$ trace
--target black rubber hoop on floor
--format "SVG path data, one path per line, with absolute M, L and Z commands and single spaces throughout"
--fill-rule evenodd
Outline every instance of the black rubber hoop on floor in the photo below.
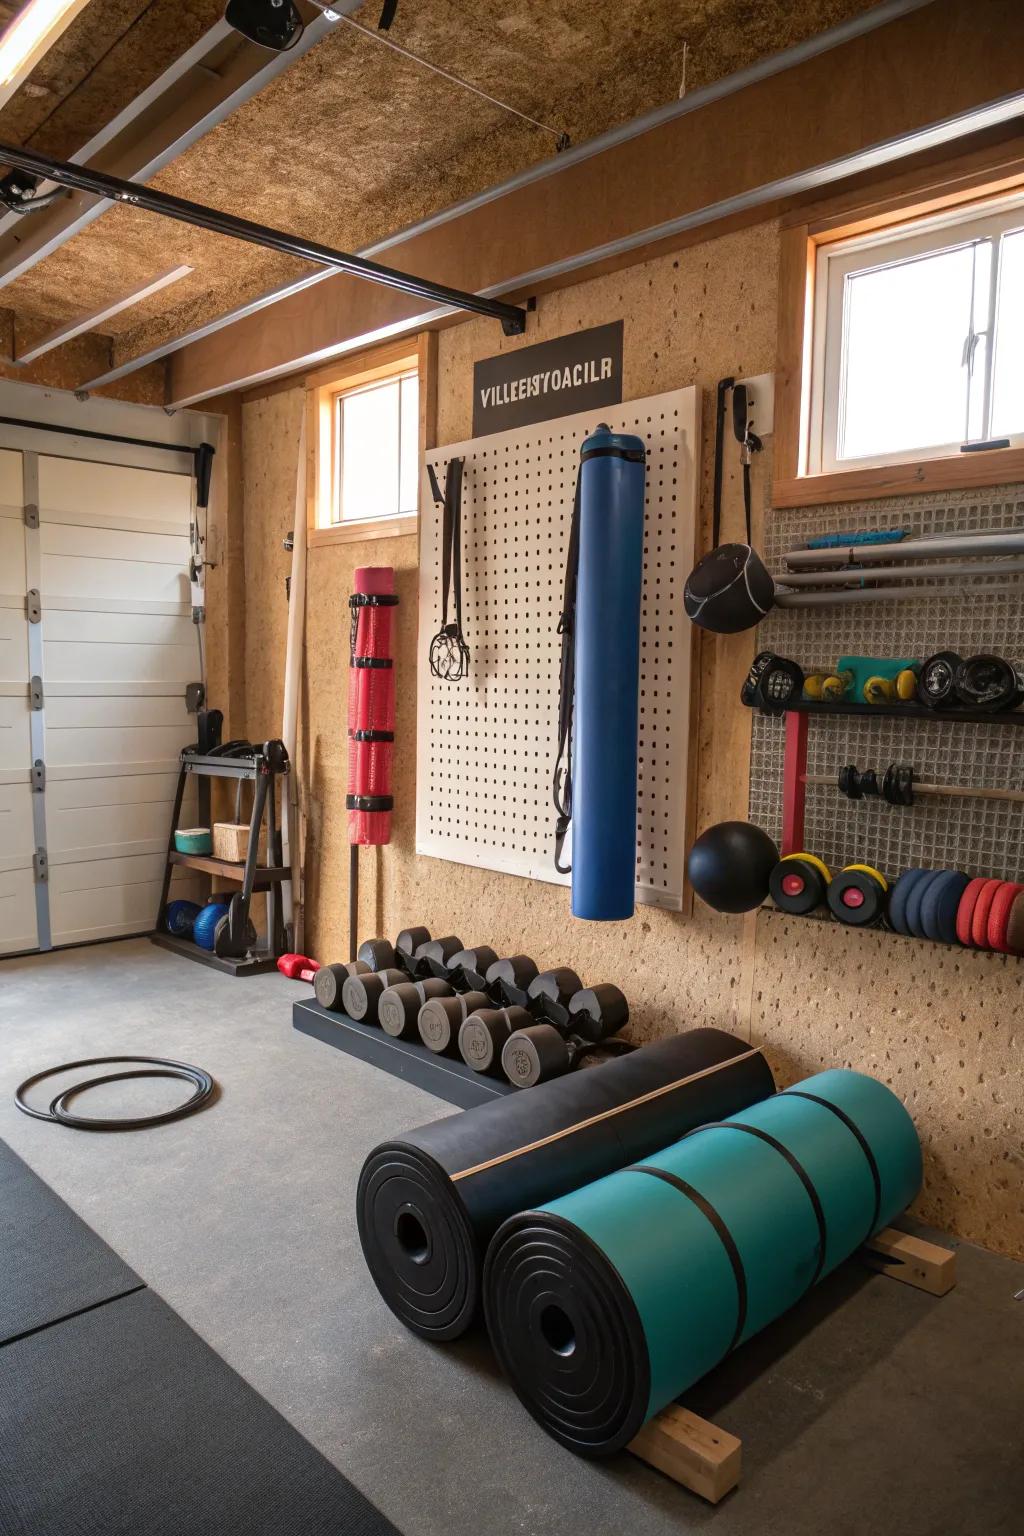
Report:
M 15 1092 L 15 1103 L 20 1110 L 31 1117 L 82 1129 L 103 1131 L 135 1129 L 167 1122 L 194 1112 L 209 1100 L 216 1085 L 214 1079 L 204 1070 L 188 1064 L 146 1056 L 113 1056 L 87 1059 L 66 1063 L 37 1073 L 25 1080 Z M 79 1116 L 69 1113 L 65 1105 L 71 1097 L 106 1083 L 139 1077 L 170 1077 L 190 1082 L 195 1090 L 191 1098 L 180 1106 L 148 1116 L 128 1118 L 110 1118 Z M 53 1075 L 95 1065 L 107 1065 L 122 1062 L 144 1063 L 142 1069 L 101 1075 L 66 1088 L 53 1099 L 47 1112 L 33 1108 L 25 1100 L 25 1094 L 38 1083 Z

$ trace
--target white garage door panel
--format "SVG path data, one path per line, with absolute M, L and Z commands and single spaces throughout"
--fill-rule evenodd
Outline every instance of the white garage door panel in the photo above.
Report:
M 187 572 L 188 548 L 187 540 L 182 540 L 183 559 L 179 566 L 135 561 L 115 561 L 44 553 L 42 560 L 42 590 L 44 594 L 81 600 L 84 609 L 92 599 L 115 598 L 181 604 L 189 600 Z
M 32 868 L 22 870 L 8 871 L 0 870 L 0 954 L 35 949 L 38 945 L 36 921 L 35 892 Z
M 51 773 L 48 785 L 52 805 L 61 810 L 80 809 L 94 809 L 111 805 L 127 805 L 157 802 L 171 805 L 176 791 L 178 772 L 175 764 L 164 772 L 148 770 L 109 776 L 101 774 L 65 780 Z M 191 782 L 183 802 L 183 810 L 196 802 L 195 786 Z
M 132 739 L 127 741 L 125 731 L 77 728 L 47 729 L 47 764 L 56 768 L 74 765 L 107 767 L 115 760 L 119 744 L 139 760 L 166 761 L 175 759 L 183 745 L 194 738 L 194 731 L 187 732 L 179 727 L 167 726 L 133 730 Z
M 27 685 L 29 674 L 26 613 L 23 600 L 16 607 L 10 600 L 0 595 L 0 689 L 6 684 L 15 684 L 23 688 Z M 8 580 L 8 573 L 0 566 L 0 582 Z M 24 586 L 24 573 L 22 579 Z
M 27 779 L 21 783 L 0 783 L 0 869 L 9 871 L 13 868 L 31 868 L 34 846 L 32 811 L 32 788 Z
M 31 763 L 30 720 L 27 698 L 27 684 L 23 683 L 18 689 L 15 697 L 4 693 L 4 685 L 0 682 L 0 771 L 27 770 Z
M 134 519 L 176 524 L 187 532 L 191 511 L 192 482 L 188 475 L 129 468 L 122 466 L 43 456 L 39 462 L 40 504 L 43 515 L 67 511 L 79 516 L 96 515 L 103 518 L 123 513 Z
M 66 693 L 56 686 L 46 694 L 47 729 L 58 732 L 70 728 L 83 728 L 109 732 L 110 761 L 154 761 L 162 758 L 176 760 L 181 746 L 195 736 L 193 718 L 187 712 L 183 689 L 176 689 L 172 695 L 118 693 L 105 696 L 68 689 Z M 148 740 L 148 728 L 164 726 L 177 728 L 181 733 L 178 747 L 167 754 L 136 749 Z
M 105 803 L 94 800 L 86 809 L 65 802 L 67 797 L 60 792 L 77 786 L 52 783 L 52 792 L 48 795 L 47 816 L 48 851 L 52 863 L 73 852 L 81 856 L 89 851 L 129 850 L 143 844 L 159 853 L 161 865 L 165 854 L 173 805 L 173 789 L 163 798 L 131 803 L 121 798 L 117 792 L 130 780 L 120 779 L 88 780 L 90 788 L 97 785 L 111 786 Z M 184 825 L 195 824 L 196 803 L 194 798 L 183 806 L 183 815 L 190 817 Z
M 41 543 L 44 559 L 50 555 L 117 562 L 135 561 L 147 564 L 164 564 L 173 566 L 179 572 L 187 562 L 189 551 L 187 532 L 172 535 L 150 532 L 126 531 L 114 528 L 70 525 L 48 522 L 44 513 L 41 518 Z
M 155 926 L 162 884 L 163 859 L 149 860 L 160 871 L 153 878 L 135 879 L 108 884 L 113 870 L 123 861 L 106 859 L 87 864 L 51 866 L 50 883 L 51 924 L 54 944 L 68 944 L 149 931 Z M 189 881 L 172 882 L 174 896 L 202 901 L 195 878 Z

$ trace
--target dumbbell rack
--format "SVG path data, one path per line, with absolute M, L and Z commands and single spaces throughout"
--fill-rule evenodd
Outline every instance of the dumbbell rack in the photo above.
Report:
M 783 827 L 780 851 L 783 857 L 804 848 L 804 817 L 806 801 L 807 746 L 810 721 L 815 715 L 888 717 L 906 720 L 994 726 L 1024 726 L 1024 710 L 995 713 L 970 709 L 938 710 L 912 703 L 876 705 L 808 700 L 801 700 L 785 710 L 785 747 L 783 773 Z
M 275 970 L 277 957 L 287 949 L 279 887 L 291 880 L 291 868 L 274 862 L 263 867 L 257 864 L 261 827 L 266 819 L 268 858 L 279 858 L 276 804 L 276 776 L 289 770 L 273 766 L 258 749 L 243 757 L 204 755 L 187 748 L 180 754 L 180 769 L 169 834 L 167 856 L 155 930 L 150 937 L 154 944 L 232 976 L 254 975 Z M 247 921 L 252 895 L 258 891 L 267 893 L 268 951 L 239 957 L 219 956 L 200 947 L 190 939 L 166 932 L 164 922 L 173 868 L 184 867 L 240 884 L 242 925 Z M 242 782 L 251 781 L 254 786 L 247 855 L 243 864 L 205 855 L 182 853 L 175 848 L 175 837 L 187 783 L 196 777 L 208 815 L 209 779 L 235 780 L 240 795 Z

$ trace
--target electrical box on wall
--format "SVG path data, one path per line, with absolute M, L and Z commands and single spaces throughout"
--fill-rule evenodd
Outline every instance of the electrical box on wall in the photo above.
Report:
M 557 747 L 560 643 L 558 627 L 580 444 L 603 419 L 614 431 L 640 435 L 647 449 L 638 762 L 637 901 L 681 909 L 685 878 L 693 630 L 683 610 L 683 586 L 694 561 L 697 526 L 698 391 L 689 388 L 446 446 L 426 456 L 442 484 L 449 458 L 463 458 L 462 531 L 463 626 L 470 653 L 469 676 L 452 684 L 431 676 L 426 656 L 441 613 L 441 525 L 436 509 L 420 519 L 417 775 L 417 852 L 556 883 L 569 884 L 554 868 L 553 772 Z M 424 506 L 434 508 L 428 486 L 424 486 Z
M 775 379 L 773 374 L 764 374 L 736 380 L 736 384 L 745 386 L 747 393 L 747 418 L 749 429 L 761 439 L 772 434 L 774 421 L 774 401 Z

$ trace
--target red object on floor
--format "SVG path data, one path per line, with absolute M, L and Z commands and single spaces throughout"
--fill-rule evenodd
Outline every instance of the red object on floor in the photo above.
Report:
M 351 607 L 349 710 L 348 714 L 349 766 L 347 802 L 349 843 L 353 845 L 378 845 L 390 842 L 391 820 L 391 765 L 394 731 L 393 615 L 396 601 L 393 567 L 366 567 L 356 569 Z
M 306 956 L 293 953 L 287 953 L 277 958 L 277 968 L 284 975 L 290 979 L 296 979 L 311 983 L 316 972 L 320 967 L 319 962 Z

